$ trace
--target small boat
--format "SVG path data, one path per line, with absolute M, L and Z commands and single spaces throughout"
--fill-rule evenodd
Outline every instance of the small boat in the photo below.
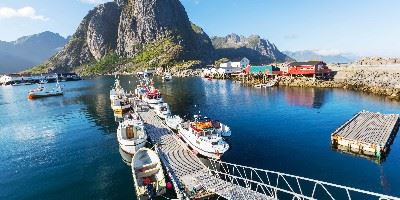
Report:
M 165 119 L 172 114 L 171 113 L 171 112 L 169 107 L 167 103 L 159 103 L 161 104 L 157 104 L 153 106 L 155 111 L 155 112 L 159 118 L 164 119 Z
M 47 84 L 49 82 L 47 81 L 49 80 L 43 79 L 39 81 L 39 84 Z
M 147 92 L 143 98 L 143 102 L 144 101 L 149 104 L 149 107 L 152 108 L 156 105 L 162 103 L 163 103 L 163 98 L 162 98 L 160 93 L 154 86 L 150 86 L 150 88 Z
M 163 81 L 168 81 L 172 80 L 172 76 L 171 73 L 165 73 L 162 78 Z
M 143 200 L 154 199 L 158 196 L 163 195 L 166 191 L 166 185 L 164 173 L 162 168 L 160 159 L 155 151 L 147 148 L 142 148 L 135 154 L 132 160 L 131 167 L 134 182 L 137 198 L 139 200 Z
M 17 82 L 16 82 L 11 85 L 13 86 L 22 86 L 24 84 Z
M 119 145 L 123 151 L 131 155 L 134 155 L 139 149 L 144 147 L 146 145 L 147 139 L 147 135 L 145 131 L 143 122 L 142 121 L 138 123 L 136 120 L 132 119 L 125 119 L 124 121 L 120 122 L 117 131 L 117 136 L 119 144 Z
M 172 116 L 170 115 L 169 117 L 168 115 L 166 119 L 165 117 L 165 122 L 167 126 L 173 130 L 177 130 L 179 125 L 180 124 L 184 121 L 183 120 L 180 116 L 176 115 Z
M 257 88 L 267 88 L 275 86 L 275 82 L 268 82 L 270 83 L 262 84 L 258 84 L 253 87 Z
M 137 96 L 140 100 L 141 99 L 146 95 L 147 91 L 147 89 L 141 81 L 141 84 L 136 87 L 135 92 L 136 98 Z
M 119 79 L 115 79 L 114 87 L 110 90 L 110 100 L 118 99 L 123 97 L 124 95 L 125 97 L 125 92 L 121 85 L 120 86 L 120 81 Z
M 111 107 L 114 113 L 116 114 L 120 114 L 124 113 L 124 112 L 129 110 L 131 108 L 131 104 L 129 103 L 127 99 L 115 99 L 111 101 L 113 102 L 112 103 Z
M 178 125 L 178 133 L 181 137 L 195 152 L 207 157 L 216 159 L 220 159 L 223 154 L 229 149 L 229 144 L 218 134 L 210 121 L 205 121 L 195 117 L 195 121 L 184 122 Z
M 30 82 L 25 82 L 24 85 L 32 85 L 32 83 Z
M 29 91 L 28 95 L 28 99 L 33 99 L 46 97 L 55 96 L 60 96 L 64 94 L 62 86 L 60 85 L 58 81 L 57 80 L 56 87 L 50 90 L 46 89 L 42 84 L 39 84 L 38 88 L 37 88 L 33 90 Z

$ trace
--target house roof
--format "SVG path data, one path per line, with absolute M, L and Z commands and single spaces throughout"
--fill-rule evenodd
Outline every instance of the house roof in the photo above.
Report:
M 326 64 L 322 61 L 309 61 L 307 62 L 293 62 L 288 65 L 291 66 L 297 66 L 306 65 L 310 65 L 314 66 L 322 63 Z

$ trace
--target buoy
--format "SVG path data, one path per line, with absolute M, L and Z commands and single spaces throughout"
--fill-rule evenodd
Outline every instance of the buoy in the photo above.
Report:
M 173 189 L 173 184 L 171 182 L 167 182 L 167 186 L 166 184 L 167 188 L 168 189 L 170 190 Z

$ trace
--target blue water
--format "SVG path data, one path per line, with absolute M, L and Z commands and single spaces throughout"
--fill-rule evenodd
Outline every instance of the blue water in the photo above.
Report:
M 229 141 L 231 148 L 223 157 L 224 161 L 287 173 L 335 183 L 381 193 L 400 196 L 400 145 L 399 138 L 395 139 L 388 157 L 380 165 L 372 160 L 336 151 L 331 148 L 330 135 L 335 129 L 359 111 L 366 110 L 387 113 L 400 113 L 400 104 L 382 97 L 338 89 L 318 89 L 284 88 L 260 89 L 245 87 L 231 81 L 210 81 L 198 78 L 177 78 L 167 83 L 155 82 L 164 95 L 165 100 L 171 105 L 173 112 L 182 115 L 193 114 L 199 111 L 210 117 L 220 119 L 231 127 L 233 134 Z M 35 86 L 7 87 L 0 87 L 0 199 L 131 199 L 135 197 L 130 169 L 121 159 L 115 133 L 117 125 L 109 105 L 109 91 L 113 83 L 113 77 L 99 77 L 94 79 L 75 82 L 65 82 L 65 97 L 55 97 L 30 101 L 26 97 L 27 91 Z M 121 77 L 123 87 L 130 89 L 135 87 L 135 77 Z

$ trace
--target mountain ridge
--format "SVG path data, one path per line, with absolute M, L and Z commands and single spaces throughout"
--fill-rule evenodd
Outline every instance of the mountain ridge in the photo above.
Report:
M 66 44 L 67 39 L 56 33 L 45 31 L 40 33 L 35 34 L 21 37 L 14 41 L 7 42 L 3 41 L 0 41 L 0 61 L 0 73 L 9 73 L 18 72 L 38 64 L 49 58 L 57 52 L 60 48 Z

